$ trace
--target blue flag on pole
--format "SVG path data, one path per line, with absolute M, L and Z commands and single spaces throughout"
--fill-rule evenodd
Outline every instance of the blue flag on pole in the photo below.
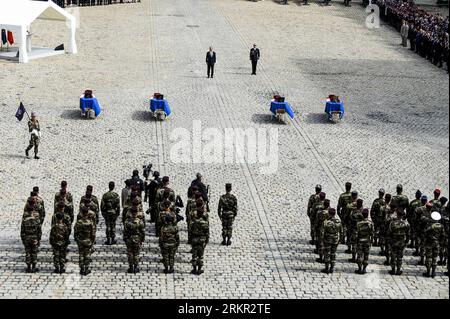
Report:
M 7 43 L 7 34 L 5 29 L 2 29 L 1 32 L 1 37 L 2 43 L 3 45 Z
M 20 102 L 20 105 L 15 115 L 15 116 L 20 122 L 23 119 L 24 115 L 26 112 L 26 110 L 22 102 Z

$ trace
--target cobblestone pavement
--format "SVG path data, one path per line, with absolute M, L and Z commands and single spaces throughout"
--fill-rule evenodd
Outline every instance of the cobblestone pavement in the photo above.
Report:
M 339 247 L 336 271 L 333 275 L 323 275 L 309 244 L 309 222 L 304 209 L 316 183 L 322 184 L 334 207 L 345 182 L 351 180 L 369 207 L 380 186 L 394 193 L 396 183 L 403 183 L 407 195 L 412 197 L 418 187 L 429 195 L 437 185 L 448 195 L 449 80 L 447 73 L 400 46 L 399 34 L 385 25 L 374 31 L 364 27 L 364 10 L 358 4 L 346 9 L 340 2 L 326 8 L 314 2 L 308 8 L 291 2 L 283 7 L 275 1 L 189 0 L 144 0 L 139 4 L 86 8 L 78 10 L 81 23 L 78 33 L 79 54 L 37 60 L 25 65 L 0 61 L 0 95 L 4 116 L 0 118 L 0 212 L 0 298 L 314 298 L 449 298 L 448 279 L 440 266 L 435 280 L 421 277 L 423 270 L 410 250 L 406 251 L 404 276 L 390 276 L 375 247 L 366 276 L 354 275 L 355 265 L 348 262 L 343 247 Z M 126 256 L 119 226 L 120 244 L 112 247 L 103 245 L 105 227 L 101 220 L 93 260 L 93 274 L 83 278 L 78 277 L 77 250 L 72 239 L 67 275 L 52 275 L 51 251 L 48 242 L 50 218 L 46 218 L 43 229 L 44 238 L 39 256 L 40 274 L 24 273 L 24 255 L 19 233 L 23 205 L 32 186 L 39 185 L 50 216 L 53 197 L 62 179 L 68 180 L 69 188 L 77 202 L 88 183 L 92 184 L 98 197 L 107 190 L 107 182 L 113 179 L 120 188 L 133 169 L 150 162 L 164 175 L 171 176 L 173 189 L 183 196 L 196 172 L 201 170 L 211 188 L 212 208 L 216 206 L 226 182 L 233 182 L 240 209 L 236 222 L 232 247 L 221 246 L 221 227 L 217 214 L 211 212 L 211 239 L 205 253 L 205 273 L 199 277 L 191 275 L 185 222 L 180 225 L 182 243 L 176 258 L 176 272 L 172 275 L 163 275 L 157 239 L 148 235 L 143 253 L 141 273 L 134 275 L 127 274 Z M 172 162 L 170 134 L 177 128 L 192 130 L 193 120 L 201 120 L 202 128 L 278 128 L 279 168 L 275 175 L 260 174 L 260 164 L 177 164 Z M 28 136 L 25 123 L 13 119 L 20 97 L 27 108 L 38 112 L 43 130 L 40 161 L 28 160 L 23 156 Z M 93 122 L 79 119 L 78 97 L 86 87 L 91 87 L 103 106 L 104 113 Z M 296 119 L 280 125 L 270 119 L 268 103 L 273 93 L 284 94 L 295 110 Z M 166 95 L 174 110 L 173 117 L 164 122 L 155 122 L 148 112 L 148 99 L 156 90 Z M 323 111 L 325 96 L 335 92 L 343 98 L 347 112 L 343 121 L 335 125 L 327 123 Z M 64 25 L 47 31 L 45 22 L 37 22 L 33 30 L 38 44 L 57 46 L 65 31 Z M 206 79 L 205 53 L 210 44 L 215 47 L 218 61 L 214 79 Z M 255 41 L 262 50 L 257 76 L 251 76 L 248 50 Z M 147 234 L 153 234 L 153 225 L 148 224 Z

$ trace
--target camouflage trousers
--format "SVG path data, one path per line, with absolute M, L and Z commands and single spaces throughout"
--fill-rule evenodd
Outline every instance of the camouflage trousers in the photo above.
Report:
M 391 245 L 393 244 L 389 245 L 390 249 L 390 256 L 391 258 L 390 263 L 391 267 L 397 266 L 397 268 L 401 268 L 405 249 L 405 245 Z
M 324 245 L 321 239 L 319 238 L 315 241 L 317 253 L 320 255 L 324 254 L 323 253 L 323 245 Z M 322 227 L 316 227 L 315 230 L 315 234 L 319 235 L 320 234 L 321 234 Z
M 203 267 L 203 261 L 204 251 L 206 244 L 206 238 L 197 237 L 193 237 L 192 240 L 192 258 L 191 262 L 194 267 L 197 266 Z
M 31 241 L 26 241 L 24 242 L 25 252 L 25 261 L 27 265 L 30 265 L 37 262 L 37 257 L 39 245 L 33 240 L 29 240 Z
M 35 135 L 31 135 L 31 136 L 28 147 L 27 146 L 27 151 L 31 150 L 34 146 L 34 153 L 37 154 L 38 152 L 38 148 L 40 141 L 39 137 L 38 137 Z
M 105 218 L 106 233 L 106 237 L 114 239 L 116 235 L 116 228 L 117 216 L 109 216 Z
M 317 236 L 315 228 L 315 218 L 310 216 L 309 218 L 310 220 L 310 235 L 312 240 L 315 240 L 316 238 L 316 234 Z
M 173 267 L 174 265 L 175 254 L 176 254 L 178 247 L 177 245 L 169 244 L 163 244 L 165 243 L 161 244 L 161 252 L 163 260 L 163 263 L 166 269 L 168 267 Z
M 62 266 L 64 266 L 66 262 L 67 251 L 67 247 L 69 246 L 65 245 L 58 246 L 54 245 L 56 246 L 52 246 L 53 256 L 53 263 L 55 268 Z
M 89 266 L 92 260 L 91 259 L 92 249 L 92 245 L 89 246 L 87 245 L 78 244 L 79 258 L 79 266 L 81 267 L 85 266 Z
M 129 265 L 133 265 L 137 266 L 139 264 L 140 258 L 140 253 L 142 244 L 139 244 L 127 242 L 126 245 L 127 249 L 127 253 L 128 261 Z
M 357 245 L 357 264 L 360 266 L 367 266 L 370 253 L 371 245 L 369 242 L 358 242 Z
M 425 257 L 425 239 L 424 234 L 420 234 L 419 237 L 419 253 L 420 257 Z
M 424 245 L 425 255 L 425 264 L 427 268 L 430 267 L 435 267 L 437 264 L 437 259 L 440 249 L 439 244 L 435 244 L 433 245 Z
M 328 263 L 334 266 L 336 257 L 336 253 L 338 245 L 339 244 L 325 243 L 327 242 L 323 243 L 323 249 L 322 247 L 324 262 L 328 264 Z
M 377 240 L 379 239 L 380 235 L 380 223 L 377 221 L 378 222 L 374 222 L 374 239 Z
M 353 235 L 354 231 L 350 225 L 347 225 L 346 228 L 346 243 L 348 247 L 348 249 L 353 251 L 352 246 L 353 245 L 355 244 L 354 241 Z
M 222 237 L 228 236 L 226 237 L 231 238 L 233 229 L 234 218 L 223 218 L 221 219 L 222 223 Z

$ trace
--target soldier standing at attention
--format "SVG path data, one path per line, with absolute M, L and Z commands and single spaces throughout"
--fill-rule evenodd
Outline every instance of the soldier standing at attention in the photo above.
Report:
M 127 253 L 129 266 L 128 273 L 139 273 L 139 257 L 141 248 L 143 243 L 145 239 L 145 228 L 144 224 L 141 219 L 137 217 L 138 209 L 135 205 L 130 208 L 131 218 L 126 219 L 124 226 L 124 233 L 123 237 L 126 244 L 127 249 Z
M 96 223 L 98 224 L 99 216 L 99 201 L 97 197 L 98 196 L 93 195 L 93 187 L 92 185 L 88 185 L 86 188 L 86 192 L 84 196 L 81 197 L 80 201 L 80 205 L 82 204 L 85 199 L 89 199 L 92 203 L 91 202 L 91 206 L 92 212 L 93 210 L 97 217 L 97 219 Z
M 252 63 L 252 75 L 256 75 L 256 70 L 258 61 L 260 58 L 260 51 L 256 44 L 253 44 L 253 48 L 250 51 L 250 59 Z
M 388 256 L 388 254 L 386 254 L 386 246 L 388 246 L 388 242 L 386 237 L 387 231 L 386 224 L 385 226 L 385 221 L 386 215 L 390 213 L 391 194 L 387 193 L 389 194 L 385 194 L 384 200 L 384 204 L 380 209 L 380 221 L 379 242 L 380 250 L 379 255 L 382 256 Z
M 440 248 L 445 242 L 445 233 L 444 226 L 439 222 L 441 219 L 441 214 L 435 210 L 431 215 L 431 222 L 425 230 L 425 252 L 426 258 L 425 263 L 426 267 L 426 271 L 423 275 L 426 277 L 435 277 L 437 262 L 437 257 L 439 253 Z
M 431 201 L 428 201 L 425 206 L 425 209 L 420 210 L 418 218 L 418 223 L 421 225 L 419 226 L 422 231 L 421 234 L 421 241 L 419 253 L 420 255 L 420 260 L 417 265 L 425 265 L 425 229 L 427 229 L 429 225 L 432 221 L 431 215 L 433 211 L 433 205 Z
M 37 256 L 42 234 L 41 221 L 36 206 L 30 205 L 27 207 L 28 215 L 23 217 L 21 225 L 21 239 L 23 244 L 25 248 L 25 259 L 27 266 L 26 273 L 34 272 L 33 273 L 40 271 L 36 266 L 37 262 Z
M 316 185 L 315 188 L 315 194 L 313 194 L 309 197 L 307 209 L 307 214 L 310 220 L 310 233 L 311 239 L 309 243 L 312 245 L 315 245 L 315 239 L 316 241 L 315 235 L 315 231 L 314 227 L 315 227 L 313 218 L 314 218 L 313 214 L 313 210 L 316 203 L 319 199 L 319 195 L 322 189 L 322 185 Z
M 38 148 L 40 141 L 40 125 L 38 120 L 37 119 L 37 114 L 34 112 L 31 113 L 31 118 L 28 122 L 28 127 L 31 134 L 29 145 L 26 149 L 25 152 L 27 158 L 29 158 L 29 152 L 34 146 L 34 152 L 35 156 L 34 157 L 35 159 L 39 159 L 38 155 L 37 157 L 38 152 Z
M 44 200 L 39 195 L 39 188 L 38 186 L 34 186 L 33 188 L 33 192 L 35 196 L 36 202 L 37 207 L 38 205 L 41 222 L 41 224 L 43 223 L 46 213 L 45 209 Z
M 439 199 L 441 192 L 442 191 L 438 188 L 437 188 L 433 191 L 433 195 L 434 197 L 431 201 L 432 205 L 433 203 L 433 208 L 434 210 L 439 212 L 442 207 L 442 205 Z
M 65 273 L 65 268 L 67 249 L 69 242 L 70 230 L 64 220 L 64 215 L 61 211 L 55 214 L 55 222 L 51 228 L 49 242 L 52 247 L 53 253 L 54 273 Z
M 55 194 L 54 202 L 55 204 L 55 209 L 56 207 L 56 203 L 58 203 L 63 200 L 73 205 L 73 197 L 71 193 L 67 191 L 67 181 L 62 181 L 61 184 L 61 188 L 59 192 Z
M 343 236 L 343 229 L 340 218 L 336 215 L 336 210 L 332 208 L 328 209 L 329 219 L 325 220 L 323 226 L 320 236 L 323 243 L 323 248 L 325 267 L 321 272 L 328 274 L 333 273 L 334 269 L 336 254 L 337 247 L 340 242 L 340 237 Z
M 409 223 L 411 228 L 410 231 L 410 237 L 411 241 L 409 246 L 407 247 L 410 248 L 415 248 L 417 244 L 416 226 L 415 219 L 415 212 L 416 208 L 421 206 L 421 202 L 420 197 L 421 199 L 422 194 L 420 190 L 417 190 L 415 194 L 415 199 L 410 202 L 407 211 L 407 219 Z
M 222 195 L 219 200 L 218 209 L 218 214 L 220 219 L 222 223 L 222 234 L 223 240 L 221 244 L 224 245 L 231 245 L 231 240 L 234 220 L 237 214 L 237 199 L 235 195 L 231 194 L 232 186 L 230 183 L 225 184 L 226 194 Z
M 76 222 L 74 229 L 74 236 L 78 246 L 79 253 L 79 257 L 80 275 L 87 275 L 92 272 L 89 268 L 91 260 L 92 249 L 96 239 L 96 234 L 95 236 L 96 228 L 94 222 L 88 218 L 88 213 L 87 215 L 88 207 L 83 207 L 81 219 Z
M 43 207 L 37 202 L 38 200 L 37 196 L 35 192 L 31 192 L 30 195 L 30 197 L 28 198 L 24 208 L 24 216 L 26 215 L 30 216 L 28 208 L 29 206 L 33 206 L 38 214 L 39 214 L 39 217 L 41 224 L 43 223 L 45 215 L 45 211 Z
M 354 209 L 356 208 L 357 204 L 358 196 L 358 192 L 356 191 L 352 191 L 351 194 L 351 201 L 347 206 L 344 214 L 342 214 L 343 222 L 345 224 L 347 241 L 346 242 L 347 246 L 347 250 L 344 252 L 350 254 L 352 253 L 352 248 L 353 240 L 352 238 L 354 229 L 353 229 L 352 225 L 353 222 L 351 217 Z
M 316 202 L 312 209 L 310 219 L 312 220 L 313 224 L 313 228 L 315 240 L 315 244 L 316 248 L 315 247 L 314 252 L 315 254 L 319 254 L 318 247 L 319 238 L 319 234 L 316 233 L 316 224 L 317 214 L 318 212 L 323 210 L 324 208 L 324 202 L 326 197 L 326 193 L 322 192 L 319 193 L 319 198 Z
M 201 275 L 204 271 L 202 270 L 203 264 L 203 260 L 204 250 L 209 240 L 209 225 L 208 221 L 203 218 L 204 210 L 203 208 L 198 208 L 196 216 L 192 223 L 192 261 L 193 269 L 191 272 L 192 274 Z
M 117 219 L 120 214 L 120 198 L 118 194 L 114 192 L 115 184 L 112 180 L 109 184 L 109 191 L 102 196 L 101 204 L 101 208 L 102 216 L 104 217 L 106 226 L 106 235 L 107 239 L 105 243 L 107 245 L 112 245 L 117 243 L 116 238 L 115 240 L 116 234 L 116 223 Z
M 346 182 L 345 187 L 345 192 L 341 194 L 338 200 L 337 210 L 337 214 L 341 220 L 343 229 L 343 234 L 344 234 L 341 238 L 341 242 L 342 244 L 346 244 L 345 236 L 346 234 L 346 228 L 345 221 L 344 217 L 348 214 L 346 213 L 347 205 L 352 202 L 351 197 L 351 193 L 352 183 L 348 182 Z
M 170 213 L 165 213 L 163 220 L 164 224 L 163 225 L 160 232 L 159 243 L 163 260 L 164 268 L 164 273 L 174 273 L 174 265 L 175 255 L 180 243 L 180 240 L 178 232 L 178 228 L 175 222 L 174 216 Z
M 396 188 L 396 192 L 397 194 L 393 196 L 391 202 L 393 203 L 390 205 L 394 205 L 396 207 L 403 207 L 406 209 L 407 209 L 409 204 L 409 200 L 407 196 L 403 194 L 403 188 L 402 184 L 398 184 Z M 405 216 L 401 217 L 403 218 L 407 217 Z
M 414 212 L 414 223 L 415 231 L 414 231 L 416 238 L 415 246 L 415 250 L 413 253 L 414 256 L 421 256 L 421 244 L 422 240 L 423 230 L 421 226 L 421 217 L 426 209 L 426 205 L 428 201 L 428 197 L 426 195 L 422 195 L 420 199 L 420 203 L 418 207 L 417 206 Z
M 196 200 L 195 195 L 198 191 L 198 188 L 195 186 L 193 186 L 189 188 L 188 193 L 188 199 L 186 205 L 186 213 L 185 211 L 186 216 L 186 220 L 188 232 L 188 244 L 191 244 L 191 234 L 190 229 L 192 220 L 191 216 L 195 214 L 196 210 Z
M 317 262 L 323 263 L 323 244 L 320 238 L 320 234 L 321 234 L 324 222 L 326 220 L 329 218 L 328 213 L 328 211 L 330 207 L 330 200 L 328 199 L 324 199 L 323 204 L 323 209 L 318 210 L 316 214 L 315 223 L 315 233 L 317 234 L 316 247 L 317 253 L 319 254 L 319 258 L 316 259 L 316 263 Z
M 360 274 L 365 274 L 368 263 L 369 256 L 372 243 L 374 235 L 374 227 L 373 222 L 369 220 L 369 213 L 368 209 L 363 209 L 362 214 L 363 220 L 357 223 L 356 230 L 357 257 L 358 270 L 355 271 L 355 273 Z
M 71 222 L 73 222 L 74 218 L 74 214 L 73 201 L 71 201 L 69 195 L 71 196 L 69 192 L 68 194 L 65 188 L 61 188 L 59 192 L 55 194 L 54 210 L 54 214 L 55 214 L 57 210 L 57 206 L 60 202 L 64 203 L 66 213 L 71 217 Z
M 358 200 L 357 198 L 356 206 L 351 212 L 349 225 L 351 230 L 351 244 L 352 258 L 347 261 L 353 262 L 356 262 L 357 246 L 357 226 L 358 222 L 362 221 L 364 218 L 362 214 L 363 210 L 363 200 L 359 198 Z
M 56 211 L 53 215 L 51 221 L 51 226 L 55 225 L 58 221 L 56 214 L 62 214 L 63 217 L 62 220 L 67 227 L 69 232 L 69 237 L 71 233 L 72 224 L 73 220 L 73 216 L 72 216 L 68 213 L 67 212 L 66 208 L 67 208 L 65 203 L 61 201 L 56 205 L 57 209 Z
M 384 200 L 385 190 L 382 188 L 378 191 L 379 197 L 374 200 L 371 207 L 370 212 L 370 216 L 374 226 L 374 241 L 373 245 L 378 247 L 378 242 L 379 234 L 381 219 L 381 207 L 385 204 Z
M 409 241 L 410 226 L 407 220 L 403 219 L 404 212 L 404 208 L 401 207 L 396 210 L 397 218 L 393 219 L 388 228 L 387 235 L 390 241 L 391 257 L 390 263 L 391 265 L 391 271 L 388 272 L 392 275 L 400 275 L 403 273 L 402 268 L 403 257 L 406 245 Z

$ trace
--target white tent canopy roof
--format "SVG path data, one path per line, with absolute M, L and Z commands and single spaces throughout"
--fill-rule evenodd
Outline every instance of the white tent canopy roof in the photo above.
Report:
M 34 20 L 39 19 L 61 21 L 67 21 L 65 20 L 75 21 L 75 17 L 68 13 L 50 0 L 51 1 L 41 1 L 19 0 L 0 0 L 0 25 L 7 28 L 22 27 L 28 27 Z

